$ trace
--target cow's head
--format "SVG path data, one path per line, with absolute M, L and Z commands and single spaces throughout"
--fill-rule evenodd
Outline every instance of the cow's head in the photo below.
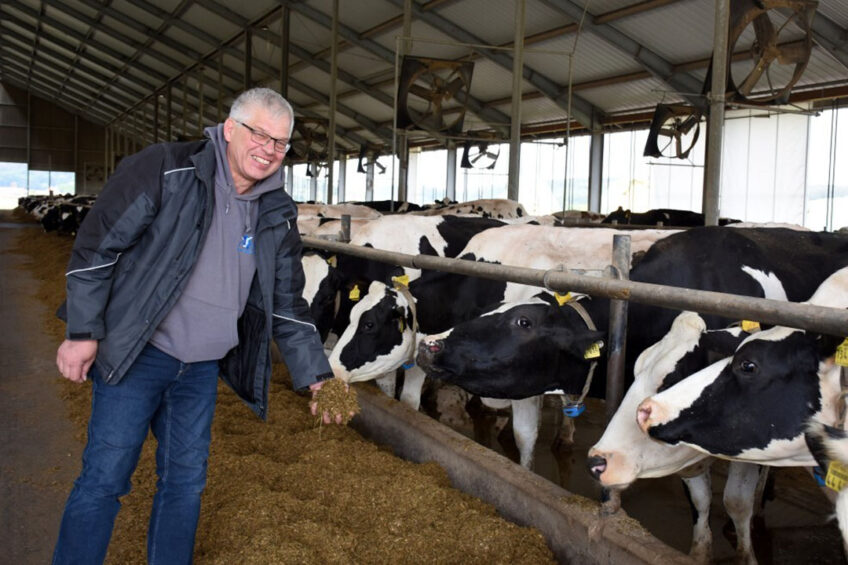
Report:
M 835 413 L 838 395 L 838 370 L 833 384 L 833 359 L 835 344 L 830 340 L 792 328 L 776 327 L 747 338 L 732 356 L 722 360 L 683 380 L 679 384 L 643 401 L 638 408 L 637 416 L 640 427 L 653 438 L 672 444 L 683 443 L 708 453 L 759 463 L 798 464 L 809 461 L 803 438 L 804 425 L 814 416 L 828 418 Z
M 668 389 L 643 401 L 636 412 L 640 428 L 654 438 L 669 443 L 684 443 L 707 453 L 748 461 L 776 465 L 812 464 L 811 457 L 804 443 L 804 428 L 813 417 L 825 423 L 835 422 L 840 402 L 840 368 L 834 362 L 835 351 L 844 338 L 815 334 L 796 329 L 778 326 L 752 335 L 743 341 L 732 356 L 715 363 Z M 819 288 L 808 304 L 848 309 L 848 267 L 830 276 Z
M 520 399 L 541 394 L 547 391 L 561 389 L 567 393 L 579 393 L 587 377 L 590 363 L 584 356 L 589 347 L 603 338 L 604 333 L 587 329 L 586 324 L 570 306 L 561 306 L 549 295 L 543 293 L 526 301 L 513 303 L 501 303 L 492 311 L 460 324 L 445 332 L 425 337 L 419 345 L 417 360 L 429 376 L 446 380 L 482 397 Z
M 634 371 L 634 380 L 601 438 L 589 451 L 587 463 L 590 472 L 604 487 L 624 489 L 637 479 L 667 476 L 697 462 L 705 457 L 704 453 L 685 446 L 673 446 L 652 440 L 641 431 L 634 417 L 639 403 L 648 396 L 672 386 L 690 374 L 710 364 L 715 356 L 722 358 L 733 353 L 736 347 L 748 334 L 739 328 L 723 330 L 707 331 L 705 321 L 695 312 L 683 312 L 675 319 L 670 330 L 661 340 L 644 351 L 637 359 Z
M 354 304 L 350 316 L 350 323 L 340 337 L 329 358 L 334 374 L 347 382 L 354 382 L 375 379 L 411 360 L 415 337 L 414 318 L 408 295 L 381 282 L 375 281 L 370 284 L 367 294 Z

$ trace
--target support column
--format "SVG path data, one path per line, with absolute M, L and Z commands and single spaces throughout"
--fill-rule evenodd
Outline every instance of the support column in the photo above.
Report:
M 289 63 L 290 23 L 290 8 L 284 5 L 281 9 L 281 62 L 280 85 L 280 93 L 284 98 L 288 99 L 288 77 L 289 73 L 288 68 Z
M 397 201 L 408 201 L 409 152 L 408 136 L 404 135 L 399 138 L 397 159 L 398 157 L 398 182 Z M 412 43 L 410 39 L 411 34 L 413 0 L 404 0 L 403 25 L 403 31 L 404 39 L 401 45 L 401 57 L 411 54 L 412 47 Z M 394 212 L 394 202 L 390 202 L 390 210 Z M 373 186 L 373 166 L 370 173 L 372 177 L 372 188 Z
M 374 197 L 374 161 L 372 160 L 367 163 L 366 169 L 366 180 L 365 201 L 373 201 Z M 392 209 L 393 212 L 393 206 Z
M 307 163 L 307 167 L 310 168 L 314 167 L 314 170 L 311 171 L 313 175 L 308 179 L 310 180 L 309 191 L 309 200 L 314 202 L 318 200 L 317 197 L 317 185 L 319 169 L 317 163 Z
M 245 90 L 249 89 L 252 83 L 252 30 L 246 28 L 245 33 L 245 43 L 244 66 L 244 76 L 243 89 Z
M 337 185 L 338 183 L 337 201 L 340 203 L 346 201 L 346 173 L 347 155 L 342 153 L 339 157 L 339 171 Z
M 74 140 L 73 151 L 74 175 L 75 193 L 80 194 L 80 172 L 82 169 L 84 175 L 84 168 L 80 168 L 79 157 L 79 118 L 75 113 L 73 116 L 74 132 L 73 136 Z M 85 193 L 85 187 L 83 187 L 82 193 Z
M 710 97 L 710 112 L 708 120 L 707 138 L 702 206 L 706 225 L 718 225 L 720 198 L 720 186 L 726 83 L 728 56 L 729 0 L 715 0 L 715 13 L 714 43 Z
M 336 148 L 335 147 L 335 135 L 337 99 L 337 76 L 338 72 L 337 57 L 337 52 L 339 21 L 339 0 L 333 0 L 332 7 L 331 50 L 331 66 L 329 92 L 330 92 L 329 101 L 328 147 L 328 163 L 326 203 L 333 204 L 334 165 Z
M 199 67 L 198 78 L 198 122 L 198 137 L 203 137 L 205 104 L 204 103 L 204 69 L 202 65 Z
M 456 182 L 457 160 L 457 145 L 455 140 L 449 140 L 447 144 L 447 160 L 446 183 L 446 190 L 445 197 L 449 198 L 451 201 L 456 200 Z
M 523 52 L 524 40 L 525 0 L 515 0 L 515 21 L 513 55 L 513 77 L 511 115 L 511 127 L 507 198 L 518 202 L 519 194 L 521 136 L 521 104 L 523 73 Z
M 167 82 L 166 87 L 166 135 L 165 140 L 169 142 L 173 140 L 172 133 L 172 91 L 171 84 Z
M 152 139 L 154 144 L 159 141 L 159 107 L 160 109 L 159 100 L 159 94 L 154 92 L 153 99 L 153 134 Z
M 590 150 L 589 173 L 589 180 L 588 209 L 592 212 L 600 213 L 602 192 L 603 165 L 604 143 L 604 134 L 600 131 L 596 131 L 591 135 Z
M 217 122 L 220 123 L 224 121 L 223 110 L 222 104 L 223 104 L 222 96 L 223 88 L 223 51 L 219 52 L 217 70 L 217 81 L 216 112 Z

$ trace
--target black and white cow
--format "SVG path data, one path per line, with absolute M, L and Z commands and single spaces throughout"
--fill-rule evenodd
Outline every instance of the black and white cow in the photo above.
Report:
M 828 487 L 838 491 L 835 497 L 835 513 L 843 540 L 843 548 L 848 556 L 848 499 L 848 491 L 845 487 L 845 478 L 848 473 L 848 434 L 845 429 L 825 424 L 813 418 L 808 424 L 805 431 L 805 437 L 808 447 L 821 468 L 826 472 L 825 480 Z
M 644 400 L 638 407 L 637 417 L 640 427 L 653 438 L 669 443 L 682 443 L 708 454 L 774 466 L 814 466 L 815 462 L 804 440 L 805 427 L 812 419 L 830 425 L 839 421 L 841 402 L 840 366 L 835 363 L 837 348 L 846 339 L 778 326 L 754 334 L 743 341 L 733 354 L 689 376 L 677 384 Z M 809 300 L 809 304 L 848 309 L 848 268 L 842 268 L 827 279 Z
M 569 303 L 562 304 L 540 296 L 527 300 L 504 304 L 484 315 L 455 325 L 452 330 L 420 338 L 417 361 L 427 373 L 482 397 L 516 400 L 529 398 L 548 391 L 559 390 L 571 395 L 581 394 L 594 365 L 586 359 L 587 347 L 601 338 L 607 331 L 609 307 L 606 299 L 580 300 L 585 316 Z M 778 229 L 730 229 L 722 227 L 705 227 L 678 233 L 657 241 L 631 271 L 631 280 L 784 300 L 809 296 L 819 282 L 841 265 L 848 264 L 848 239 L 833 235 Z M 677 312 L 631 302 L 627 350 L 632 360 L 667 332 Z M 603 397 L 605 389 L 606 357 L 601 354 L 589 392 L 590 396 Z M 735 321 L 715 316 L 704 316 L 708 327 L 725 327 Z M 631 362 L 626 364 L 625 375 L 633 375 Z
M 380 212 L 368 206 L 353 204 L 332 204 L 310 203 L 297 203 L 298 215 L 309 216 L 316 216 L 328 218 L 340 218 L 344 215 L 348 215 L 352 218 L 371 219 L 376 219 L 382 216 Z
M 463 320 L 475 317 L 500 300 L 514 300 L 539 293 L 537 287 L 436 272 L 425 271 L 420 278 L 411 282 L 407 294 L 384 284 L 372 284 L 366 299 L 351 311 L 351 322 L 334 347 L 330 359 L 335 375 L 348 382 L 366 381 L 378 378 L 386 371 L 406 365 L 407 369 L 401 400 L 415 409 L 419 407 L 424 374 L 418 366 L 411 366 L 416 352 L 414 345 L 422 335 L 448 328 Z M 527 225 L 513 225 L 483 232 L 474 237 L 460 255 L 461 259 L 494 262 L 549 270 L 563 264 L 568 267 L 600 270 L 609 264 L 613 236 L 623 232 L 606 228 L 561 228 Z M 523 465 L 529 465 L 537 433 L 541 397 L 531 398 L 522 397 L 521 402 L 483 401 L 491 408 L 503 408 L 512 404 L 514 429 Z M 644 230 L 631 243 L 632 251 L 643 251 L 657 240 L 674 232 L 660 230 Z
M 411 306 L 409 298 L 385 285 L 372 285 L 375 295 L 367 304 L 386 304 L 381 316 L 372 312 L 368 319 L 383 320 L 383 325 L 398 333 L 399 327 L 391 317 L 399 308 L 410 312 L 415 307 L 416 327 L 409 323 L 403 330 L 413 338 L 416 331 L 426 333 L 448 328 L 459 321 L 474 317 L 492 305 L 505 300 L 517 300 L 539 293 L 539 289 L 525 285 L 430 271 L 425 271 L 419 279 L 411 278 L 408 290 L 414 302 Z M 527 225 L 512 225 L 482 232 L 473 237 L 459 254 L 460 259 L 500 263 L 531 268 L 550 269 L 563 265 L 567 267 L 599 270 L 608 265 L 613 236 L 623 232 L 604 228 L 561 228 Z M 388 356 L 388 360 L 380 363 L 397 367 L 412 360 L 407 351 L 400 353 L 392 348 L 390 343 L 362 347 L 357 344 L 358 336 L 355 323 L 368 308 L 360 307 L 347 330 L 336 346 L 339 359 L 345 347 L 365 352 L 371 357 Z M 364 366 L 367 359 L 353 359 L 336 367 L 338 375 L 350 382 L 374 379 L 378 374 Z M 656 241 L 674 232 L 658 230 L 645 230 L 635 235 L 630 248 L 635 252 L 645 250 Z
M 677 316 L 670 330 L 661 340 L 644 351 L 635 362 L 634 380 L 598 442 L 589 450 L 587 464 L 592 475 L 605 488 L 621 492 L 638 479 L 664 477 L 676 473 L 680 475 L 689 493 L 695 515 L 690 555 L 700 562 L 709 562 L 711 556 L 712 536 L 709 524 L 709 515 L 712 498 L 710 471 L 710 459 L 706 454 L 685 446 L 673 446 L 652 440 L 641 431 L 633 415 L 642 399 L 675 384 L 688 375 L 731 353 L 748 334 L 738 326 L 720 330 L 707 330 L 703 318 L 692 312 L 684 312 Z M 751 521 L 755 507 L 758 507 L 767 473 L 767 468 L 740 462 L 731 462 L 724 492 L 724 505 L 735 526 L 737 537 L 736 549 L 739 563 L 756 563 L 751 540 Z
M 410 214 L 427 216 L 432 215 L 455 215 L 468 214 L 477 215 L 486 218 L 502 219 L 519 218 L 527 215 L 526 211 L 520 203 L 516 201 L 505 199 L 482 199 L 457 203 L 411 212 Z
M 705 217 L 703 213 L 685 210 L 662 208 L 649 210 L 645 212 L 634 212 L 625 210 L 620 205 L 617 210 L 610 213 L 601 221 L 606 224 L 626 224 L 652 226 L 657 225 L 684 227 L 697 227 L 705 225 Z M 718 225 L 727 225 L 739 221 L 730 219 L 721 218 Z
M 765 228 L 731 229 L 724 227 L 704 227 L 673 234 L 656 242 L 630 272 L 633 281 L 783 300 L 802 300 L 809 296 L 827 276 L 848 263 L 848 238 L 834 234 Z M 420 346 L 435 367 L 463 366 L 462 374 L 441 370 L 442 377 L 478 395 L 504 398 L 522 398 L 536 394 L 556 384 L 567 393 L 576 394 L 581 391 L 587 374 L 579 368 L 587 366 L 580 346 L 592 340 L 593 333 L 583 318 L 558 305 L 538 300 L 529 304 L 505 304 L 484 319 L 467 322 L 460 334 L 455 327 L 451 338 L 430 340 Z M 631 302 L 629 310 L 627 352 L 632 360 L 667 333 L 678 311 Z M 533 333 L 553 345 L 558 341 L 563 344 L 560 353 L 572 359 L 574 370 L 554 366 L 549 371 L 529 372 L 540 365 L 526 349 L 510 343 L 528 345 L 526 317 L 530 314 L 543 327 L 533 327 Z M 606 331 L 609 317 L 608 300 L 597 298 L 580 302 L 597 328 Z M 717 316 L 703 316 L 709 328 L 721 328 L 737 321 Z M 475 361 L 453 360 L 454 350 L 461 343 L 461 352 Z M 605 359 L 602 354 L 598 370 L 603 376 Z M 493 338 L 503 349 L 494 351 Z M 504 334 L 494 338 L 495 329 Z M 547 308 L 559 311 L 543 313 Z
M 777 326 L 755 334 L 744 340 L 733 354 L 687 377 L 674 386 L 644 400 L 637 409 L 637 422 L 652 438 L 738 461 L 749 461 L 772 466 L 813 466 L 817 463 L 827 470 L 831 458 L 846 464 L 842 431 L 834 427 L 843 424 L 842 415 L 844 405 L 840 365 L 835 361 L 841 345 L 848 342 L 844 337 L 826 336 L 791 328 Z M 848 308 L 848 268 L 842 268 L 827 279 L 807 303 L 843 309 Z M 848 491 L 839 490 L 836 500 L 837 515 L 844 542 L 848 542 Z
M 344 203 L 362 206 L 366 206 L 375 210 L 383 214 L 400 213 L 422 210 L 422 206 L 408 201 L 388 200 L 383 200 L 379 201 L 349 201 Z
M 451 216 L 422 217 L 403 215 L 391 215 L 360 223 L 352 219 L 350 244 L 409 254 L 424 254 L 454 258 L 474 235 L 494 227 L 504 226 L 502 221 L 476 217 L 462 218 Z M 405 275 L 412 281 L 420 275 L 420 270 L 397 267 L 388 264 L 343 254 L 331 255 L 320 253 L 332 263 L 332 267 L 316 261 L 304 265 L 307 288 L 314 289 L 314 294 L 307 298 L 323 338 L 332 330 L 339 335 L 347 325 L 353 302 L 366 293 L 371 281 L 391 282 L 392 277 Z M 332 232 L 336 224 L 332 222 L 321 226 L 316 233 Z

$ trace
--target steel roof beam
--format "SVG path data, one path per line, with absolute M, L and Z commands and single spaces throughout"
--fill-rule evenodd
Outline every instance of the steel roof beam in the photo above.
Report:
M 104 75 L 100 75 L 95 68 L 79 66 L 78 72 L 88 75 L 100 84 L 104 85 L 108 82 L 108 77 Z M 67 56 L 42 45 L 42 50 L 45 54 L 65 62 L 70 66 L 73 64 L 73 60 L 69 60 Z M 4 32 L 8 37 L 13 37 L 26 44 L 31 43 L 31 39 L 13 30 L 7 28 Z M 57 38 L 50 37 L 49 42 L 69 51 L 73 51 L 73 46 Z M 102 59 L 98 59 L 96 65 L 105 69 L 111 72 L 118 72 L 117 68 L 106 62 Z M 135 88 L 136 95 L 146 95 L 149 91 L 137 86 L 138 82 L 130 81 Z M 6 17 L 6 22 L 20 23 L 14 17 Z M 145 85 L 149 88 L 153 88 L 153 85 Z M 115 94 L 116 99 L 119 96 Z
M 567 112 L 570 110 L 574 118 L 587 127 L 592 127 L 593 117 L 604 113 L 582 98 L 572 95 L 569 103 L 567 86 L 561 85 L 524 64 L 522 74 L 523 78 Z M 488 43 L 457 24 L 434 12 L 423 12 L 413 4 L 413 11 L 416 17 L 456 40 L 465 43 L 477 45 L 476 50 L 481 53 L 488 59 L 511 72 L 513 71 L 513 56 L 500 50 L 478 47 Z M 403 7 L 405 0 L 388 0 L 398 7 Z
M 1 49 L 13 56 L 17 57 L 26 66 L 33 66 L 38 65 L 39 72 L 53 75 L 55 80 L 59 80 L 60 84 L 68 75 L 63 75 L 58 71 L 50 67 L 50 63 L 33 58 L 29 53 L 23 51 L 17 46 L 7 41 Z M 81 79 L 73 78 L 73 83 L 78 87 L 76 91 L 81 94 L 79 90 L 87 90 L 96 93 L 100 91 L 97 87 L 88 84 Z M 125 100 L 123 101 L 115 97 L 113 103 L 117 104 L 128 103 L 132 103 Z
M 608 25 L 595 23 L 590 19 L 586 19 L 583 24 L 584 30 L 593 33 L 631 56 L 654 76 L 672 87 L 684 98 L 692 104 L 698 107 L 704 107 L 706 101 L 696 94 L 702 91 L 703 83 L 687 73 L 676 73 L 672 64 L 666 60 L 623 33 Z M 568 0 L 541 0 L 545 3 L 575 21 L 580 21 L 583 17 L 585 9 L 577 4 Z
M 129 0 L 136 6 L 147 11 L 164 22 L 159 31 L 153 34 L 152 40 L 158 41 L 162 39 L 165 27 L 172 25 L 191 34 L 200 40 L 210 44 L 214 48 L 238 58 L 243 58 L 243 53 L 237 49 L 222 42 L 210 35 L 189 24 L 182 22 L 172 14 L 166 12 L 142 0 Z M 377 124 L 366 117 L 346 107 L 342 107 L 339 111 L 355 120 L 363 126 L 383 136 L 390 135 L 387 139 L 391 139 L 391 131 L 380 132 Z M 273 76 L 277 74 L 279 70 L 263 61 L 257 60 L 253 64 L 261 71 Z M 291 85 L 295 88 L 314 97 L 315 91 L 302 83 L 292 81 Z M 235 23 L 244 29 L 250 27 L 250 22 L 245 18 L 239 16 Z M 227 68 L 225 72 L 227 76 L 239 81 L 243 76 Z M 132 26 L 142 26 L 129 17 L 123 17 L 121 21 Z M 96 4 L 96 0 L 82 0 L 86 2 Z M 106 14 L 114 17 L 111 8 Z M 199 53 L 195 59 L 202 59 Z M 204 94 L 198 91 L 198 98 Z M 235 17 L 235 13 L 229 15 Z M 236 94 L 234 91 L 229 94 Z
M 41 52 L 45 55 L 53 58 L 65 64 L 70 64 L 71 61 L 63 54 L 42 46 Z M 120 94 L 116 93 L 110 93 L 109 96 L 112 103 L 130 105 L 134 103 L 133 99 L 129 97 L 124 97 Z M 102 80 L 93 69 L 80 69 L 79 74 L 90 77 L 95 84 L 99 84 Z M 25 38 L 9 30 L 6 30 L 6 37 L 11 38 L 15 38 L 23 42 Z M 40 59 L 27 52 L 23 55 L 29 61 L 33 62 L 40 61 Z M 12 42 L 7 41 L 5 45 L 7 49 L 16 49 L 19 51 L 22 49 Z M 90 87 L 97 92 L 101 91 L 96 85 Z M 81 79 L 72 79 L 76 82 L 80 82 Z M 50 65 L 46 61 L 44 65 Z
M 393 108 L 393 98 L 378 90 L 372 88 L 352 74 L 339 69 L 337 74 L 341 80 L 352 85 L 364 93 Z M 338 105 L 340 111 L 377 135 L 390 144 L 392 137 L 391 129 L 383 128 L 369 118 L 343 105 Z M 241 16 L 211 0 L 200 0 L 199 4 L 223 17 L 226 17 L 243 28 L 250 28 L 250 22 Z M 329 74 L 331 66 L 325 61 L 314 58 L 307 50 L 294 44 L 290 44 L 290 52 L 301 59 L 306 59 L 317 68 Z M 320 103 L 328 105 L 328 97 L 303 83 L 289 77 L 290 86 L 310 96 Z M 280 47 L 280 37 L 266 30 L 254 29 L 252 33 Z M 268 66 L 260 61 L 258 62 L 268 74 L 277 73 L 278 69 Z
M 467 108 L 486 121 L 500 133 L 506 137 L 508 133 L 509 116 L 495 109 L 487 108 L 475 97 L 466 96 Z M 359 34 L 354 30 L 344 25 L 339 25 L 339 35 L 349 42 L 369 52 L 394 65 L 395 61 L 395 53 L 372 40 L 360 38 Z M 281 4 L 285 5 L 327 28 L 331 28 L 331 18 L 322 12 L 295 0 L 280 0 Z
M 88 116 L 95 120 L 95 123 L 103 123 L 104 118 L 95 118 L 93 114 L 95 112 L 103 113 L 102 111 L 94 108 L 88 108 L 86 99 L 77 99 L 72 96 L 66 96 L 64 100 L 71 99 L 77 101 L 78 107 L 61 100 L 50 99 L 51 102 L 69 111 L 73 114 L 84 116 Z M 55 84 L 61 85 L 61 81 L 53 81 L 56 83 L 51 85 L 51 79 L 40 76 L 32 76 L 32 82 L 40 85 L 41 90 L 46 93 L 52 92 L 57 88 Z M 6 67 L 6 74 L 4 74 L 4 79 L 8 77 L 10 79 L 16 75 L 20 77 L 19 82 L 27 90 L 26 81 L 25 65 L 22 72 L 15 69 L 16 63 L 12 61 L 11 67 Z M 7 60 L 6 63 L 11 62 Z
M 848 30 L 841 27 L 836 23 L 820 13 L 816 12 L 813 19 L 812 26 L 813 39 L 826 50 L 844 67 L 848 69 Z
M 49 25 L 80 42 L 84 40 L 85 36 L 76 30 L 49 16 L 44 16 L 44 23 Z M 101 43 L 96 40 L 91 40 L 87 42 L 90 47 L 102 52 L 123 63 L 130 62 L 125 56 L 108 46 Z M 164 81 L 168 79 L 166 75 L 145 65 L 135 62 L 134 68 L 158 80 Z M 36 11 L 21 3 L 13 5 L 5 4 L 0 4 L 0 6 L 11 7 L 24 13 L 32 17 Z M 72 46 L 54 35 L 49 38 L 50 42 L 72 51 L 76 51 L 76 46 Z M 13 17 L 9 17 L 10 20 L 16 22 L 22 29 L 30 29 L 27 24 Z M 154 88 L 150 83 L 144 83 L 145 88 Z M 101 63 L 97 63 L 103 66 L 108 68 L 107 64 Z M 124 43 L 128 43 L 125 38 Z M 142 79 L 136 79 L 138 82 Z M 96 55 L 92 54 L 95 59 Z

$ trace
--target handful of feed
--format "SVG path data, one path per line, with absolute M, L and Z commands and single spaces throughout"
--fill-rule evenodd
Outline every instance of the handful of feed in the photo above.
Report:
M 343 425 L 348 423 L 360 410 L 355 390 L 350 388 L 348 384 L 337 377 L 324 382 L 320 389 L 314 392 L 312 403 L 313 413 L 317 415 L 319 425 L 325 413 L 329 414 L 330 418 Z

